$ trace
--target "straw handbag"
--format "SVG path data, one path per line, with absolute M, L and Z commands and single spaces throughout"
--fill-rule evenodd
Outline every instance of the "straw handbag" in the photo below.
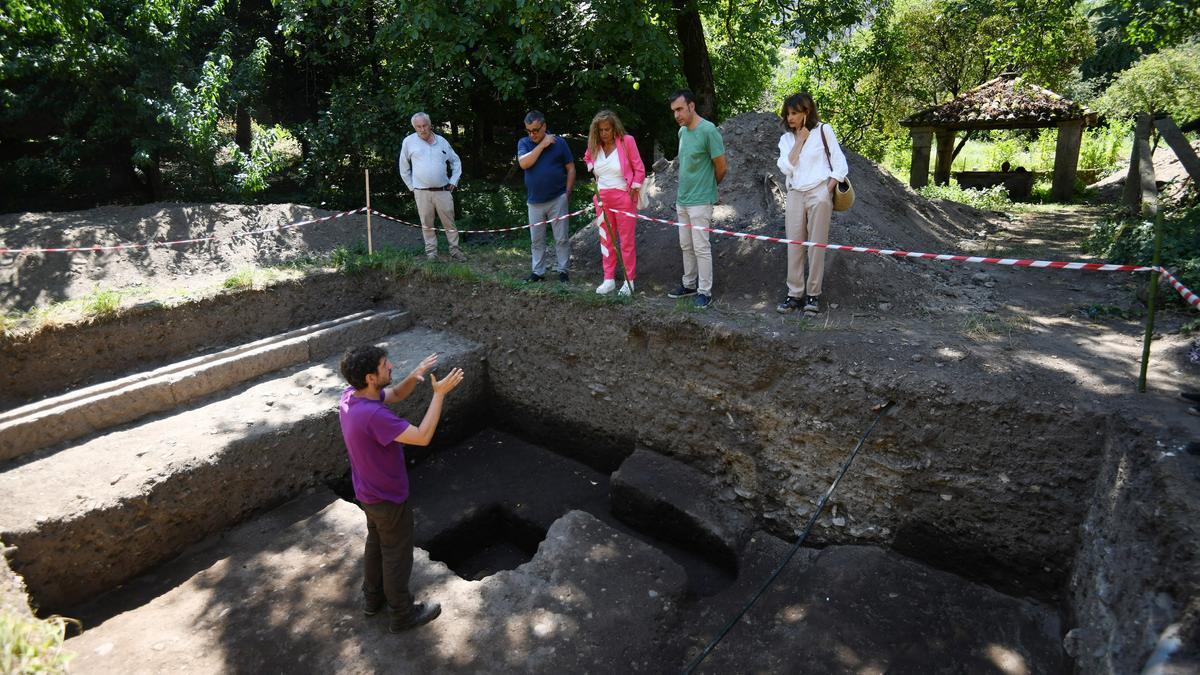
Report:
M 853 186 L 848 176 L 835 186 L 832 198 L 833 206 L 833 210 L 838 211 L 844 211 L 850 209 L 855 200 L 855 195 Z M 828 143 L 824 131 L 824 124 L 821 127 L 821 135 L 825 152 L 831 171 L 833 170 Z

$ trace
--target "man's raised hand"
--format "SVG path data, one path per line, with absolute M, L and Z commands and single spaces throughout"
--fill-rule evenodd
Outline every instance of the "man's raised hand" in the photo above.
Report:
M 462 369 L 456 367 L 449 372 L 444 379 L 438 380 L 437 375 L 430 374 L 431 385 L 432 389 L 435 394 L 446 394 L 455 388 L 462 382 L 464 375 Z
M 428 356 L 419 363 L 409 375 L 418 381 L 424 381 L 424 375 L 435 366 L 438 360 L 438 354 L 435 353 Z

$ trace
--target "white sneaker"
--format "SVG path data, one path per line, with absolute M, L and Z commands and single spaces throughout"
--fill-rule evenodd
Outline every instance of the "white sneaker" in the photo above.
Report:
M 634 290 L 634 282 L 626 280 L 623 284 L 617 293 L 622 296 L 631 296 Z
M 603 295 L 611 293 L 616 287 L 614 279 L 605 279 L 601 285 L 596 288 L 596 293 Z

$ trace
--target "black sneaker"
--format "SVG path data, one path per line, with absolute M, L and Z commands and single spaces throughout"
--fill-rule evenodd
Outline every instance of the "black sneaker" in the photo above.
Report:
M 564 283 L 569 282 L 569 274 L 565 271 L 561 271 L 558 275 L 559 281 Z
M 807 296 L 804 305 L 803 309 L 806 314 L 815 314 L 821 312 L 819 296 Z
M 544 280 L 544 276 L 534 273 L 532 273 L 522 280 L 526 283 L 531 283 L 540 282 Z
M 698 293 L 695 298 L 694 303 L 696 308 L 701 309 L 707 309 L 712 303 L 712 298 L 710 295 L 702 293 Z
M 399 633 L 426 624 L 437 618 L 442 611 L 439 603 L 416 603 L 406 612 L 398 612 L 390 609 L 391 614 L 389 628 L 389 633 Z
M 668 297 L 675 299 L 697 294 L 697 289 L 687 287 L 681 284 L 674 291 L 667 293 Z
M 796 311 L 802 309 L 804 303 L 798 298 L 787 296 L 784 300 L 777 305 L 776 310 L 779 313 L 784 314 Z
M 1200 403 L 1200 392 L 1192 391 L 1181 391 L 1179 395 L 1181 398 L 1188 401 Z

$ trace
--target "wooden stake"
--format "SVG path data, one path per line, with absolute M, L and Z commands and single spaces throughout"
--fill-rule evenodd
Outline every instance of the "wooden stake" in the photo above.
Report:
M 366 202 L 367 237 L 368 251 L 369 255 L 373 254 L 372 229 L 371 220 L 371 194 L 369 178 L 369 169 L 364 169 L 365 184 Z

